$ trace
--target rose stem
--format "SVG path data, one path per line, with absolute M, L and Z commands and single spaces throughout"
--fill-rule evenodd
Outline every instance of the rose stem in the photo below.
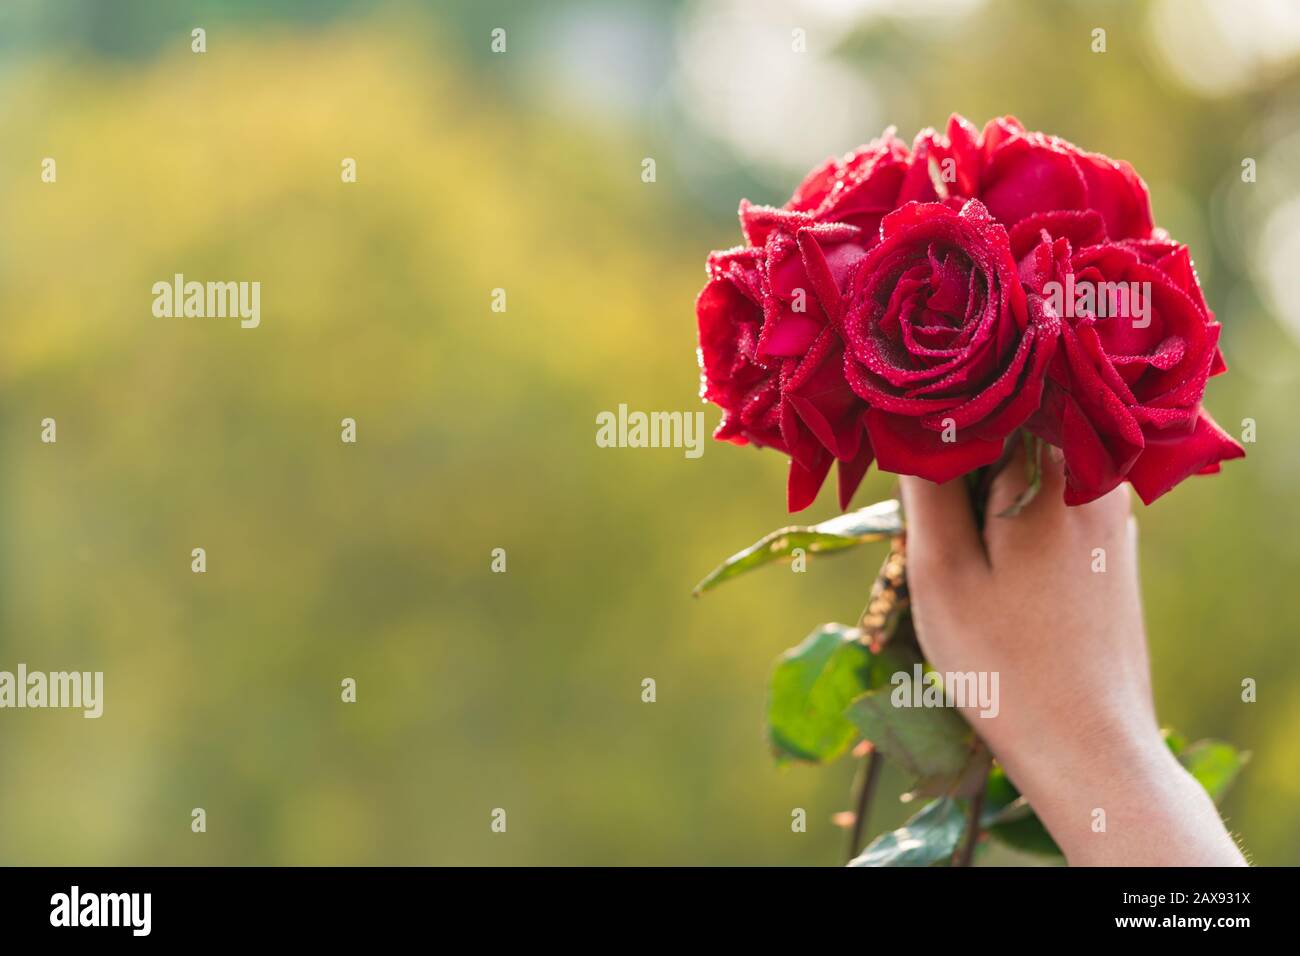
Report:
M 848 846 L 847 861 L 851 861 L 857 856 L 865 828 L 866 821 L 883 764 L 878 752 L 873 748 L 865 757 L 857 775 L 856 786 L 857 790 L 854 819 Z
M 978 840 L 980 829 L 980 821 L 987 782 L 987 770 L 980 785 L 971 799 L 964 837 L 964 842 L 954 860 L 954 865 L 962 867 L 969 867 L 972 863 L 975 847 Z

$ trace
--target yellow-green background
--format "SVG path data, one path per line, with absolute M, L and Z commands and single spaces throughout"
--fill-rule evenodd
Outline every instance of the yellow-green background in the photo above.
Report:
M 782 202 L 800 170 L 895 123 L 905 138 L 959 110 L 979 122 L 1002 112 L 1134 163 L 1151 185 L 1157 219 L 1189 243 L 1222 323 L 1230 374 L 1213 382 L 1207 404 L 1230 431 L 1254 417 L 1260 439 L 1220 477 L 1192 480 L 1140 516 L 1147 612 L 1160 717 L 1191 737 L 1222 736 L 1255 754 L 1224 810 L 1258 863 L 1300 861 L 1300 552 L 1296 321 L 1270 299 L 1266 277 L 1295 231 L 1271 212 L 1296 200 L 1296 57 L 1277 54 L 1226 90 L 1191 89 L 1168 64 L 1167 4 L 1000 2 L 844 5 L 752 3 L 745 14 L 779 41 L 760 56 L 790 58 L 789 30 L 804 25 L 812 54 L 871 90 L 875 106 L 847 141 L 827 142 L 813 118 L 836 108 L 836 88 L 779 109 L 788 134 L 773 136 L 766 103 L 731 90 L 738 113 L 782 143 L 765 156 L 700 100 L 701 42 L 682 39 L 723 6 L 670 3 L 20 2 L 0 14 L 0 668 L 105 670 L 106 713 L 98 722 L 67 711 L 0 711 L 0 864 L 837 863 L 844 839 L 828 818 L 845 807 L 852 768 L 775 770 L 762 734 L 765 685 L 772 659 L 822 621 L 853 619 L 879 552 L 817 560 L 803 576 L 773 568 L 692 602 L 689 587 L 722 556 L 784 522 L 782 457 L 710 442 L 699 461 L 674 450 L 602 450 L 593 443 L 598 411 L 697 409 L 693 303 L 707 250 L 737 243 L 737 200 Z M 262 327 L 243 331 L 234 320 L 154 319 L 150 286 L 174 275 L 262 282 Z M 1226 42 L 1208 29 L 1186 56 L 1211 66 Z M 857 503 L 889 494 L 889 476 L 872 475 Z M 489 53 L 489 30 L 507 28 L 508 53 Z M 1242 157 L 1258 159 L 1259 183 L 1240 183 Z M 341 158 L 357 158 L 359 183 L 340 183 Z M 901 821 L 906 809 L 886 800 L 876 825 Z M 57 445 L 39 442 L 42 418 L 58 419 Z M 207 809 L 208 833 L 190 833 L 190 808 Z M 345 416 L 360 424 L 355 447 L 338 440 Z M 190 550 L 207 548 L 208 573 L 190 573 Z M 359 681 L 358 704 L 338 700 L 345 676 Z M 193 26 L 207 29 L 207 54 L 189 52 Z M 791 833 L 793 807 L 808 809 L 809 833 Z M 508 810 L 508 834 L 489 832 L 494 807 Z M 508 574 L 489 573 L 495 547 L 508 550 Z M 1258 680 L 1258 703 L 1240 702 L 1242 678 Z M 45 156 L 57 159 L 57 185 L 39 181 Z M 1095 26 L 1108 29 L 1107 53 L 1089 51 Z M 494 287 L 508 290 L 506 314 L 489 310 Z M 658 702 L 640 702 L 644 677 L 657 680 Z M 657 159 L 657 183 L 640 181 L 645 156 Z M 829 490 L 808 516 L 834 514 Z

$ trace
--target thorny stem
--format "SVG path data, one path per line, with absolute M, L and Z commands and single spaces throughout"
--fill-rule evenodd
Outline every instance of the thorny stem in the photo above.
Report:
M 909 607 L 909 602 L 905 574 L 905 554 L 904 539 L 900 536 L 892 539 L 889 552 L 872 586 L 867 606 L 862 613 L 859 623 L 862 634 L 861 641 L 877 653 L 893 635 Z M 847 862 L 855 858 L 861 845 L 868 815 L 884 762 L 883 757 L 873 748 L 866 756 L 855 779 L 854 819 L 850 833 Z
M 865 829 L 866 821 L 883 764 L 883 759 L 876 750 L 872 749 L 864 759 L 855 781 L 856 791 L 855 815 L 848 846 L 846 862 L 850 862 L 857 856 Z
M 889 552 L 870 590 L 868 602 L 859 619 L 859 627 L 862 633 L 860 640 L 875 653 L 879 652 L 894 634 L 910 606 L 910 599 L 906 578 L 906 554 L 904 537 L 900 536 L 891 539 Z
M 861 641 L 878 653 L 895 634 L 900 624 L 910 613 L 910 594 L 906 578 L 906 543 L 904 535 L 891 540 L 889 553 L 871 589 L 867 606 L 860 617 Z M 848 861 L 856 858 L 866 826 L 866 820 L 884 761 L 876 749 L 871 749 L 855 778 L 855 812 L 848 849 Z M 978 525 L 983 526 L 989 492 L 994 478 L 1010 461 L 1016 443 L 1008 441 L 1000 458 L 992 465 L 968 476 L 969 487 Z M 970 866 L 978 840 L 987 778 L 987 769 L 972 799 L 962 842 L 954 853 L 953 866 Z
M 971 798 L 963 842 L 954 857 L 953 866 L 968 867 L 972 864 L 975 847 L 978 841 L 985 792 L 987 784 L 987 770 L 977 790 Z

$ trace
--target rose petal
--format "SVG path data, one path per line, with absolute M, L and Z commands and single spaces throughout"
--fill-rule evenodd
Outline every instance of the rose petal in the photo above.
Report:
M 1087 208 L 1088 191 L 1084 176 L 1074 158 L 1068 151 L 1039 136 L 1015 136 L 1004 141 L 994 151 L 985 169 L 979 198 L 997 220 L 1011 226 L 1032 214 L 1062 209 Z
M 1105 220 L 1107 235 L 1112 239 L 1147 239 L 1152 231 L 1153 223 L 1147 187 L 1128 163 L 1116 161 L 1099 154 L 1080 152 L 1077 159 L 1088 187 L 1088 207 L 1098 211 Z
M 1008 232 L 1013 255 L 1018 262 L 1041 242 L 1042 233 L 1046 232 L 1051 239 L 1067 239 L 1071 248 L 1076 250 L 1102 242 L 1105 237 L 1105 221 L 1097 211 L 1090 209 L 1064 209 L 1032 214 L 1017 222 Z
M 809 467 L 805 468 L 801 463 L 792 457 L 790 464 L 787 487 L 787 501 L 788 511 L 793 513 L 805 509 L 814 502 L 834 459 L 825 449 L 821 449 L 821 454 L 816 457 Z
M 851 461 L 838 461 L 838 499 L 841 510 L 847 510 L 854 494 L 873 460 L 872 449 L 864 433 L 858 454 Z M 860 429 L 864 427 L 859 423 Z
M 863 433 L 860 421 L 863 405 L 846 383 L 843 373 L 843 348 L 833 330 L 827 329 L 797 370 L 783 383 L 783 395 L 798 414 L 802 422 L 818 441 L 840 461 L 852 460 L 858 454 Z
M 1134 463 L 1127 476 L 1145 504 L 1149 505 L 1184 479 L 1222 461 L 1244 457 L 1244 449 L 1221 429 L 1208 414 L 1202 411 L 1198 417 L 1193 432 L 1189 435 L 1167 433 L 1157 430 L 1148 433 L 1145 449 Z
M 739 216 L 743 233 L 749 245 L 762 248 L 772 232 L 779 229 L 792 234 L 802 227 L 813 223 L 812 217 L 806 213 L 752 204 L 743 199 L 740 204 Z
M 881 469 L 898 474 L 915 475 L 936 482 L 945 482 L 997 460 L 1001 454 L 1004 442 L 957 436 L 958 441 L 943 442 L 941 433 L 923 428 L 916 419 L 887 413 L 873 408 L 867 411 L 865 421 L 876 461 Z
M 1066 484 L 1064 499 L 1067 505 L 1084 504 L 1101 496 L 1118 486 L 1124 476 L 1117 467 L 1114 456 L 1088 418 L 1082 414 L 1074 400 L 1066 399 L 1062 422 L 1062 451 L 1064 456 Z

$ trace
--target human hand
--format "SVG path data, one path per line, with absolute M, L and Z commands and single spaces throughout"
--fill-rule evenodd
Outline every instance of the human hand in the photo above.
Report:
M 914 623 L 926 659 L 940 672 L 997 672 L 1000 699 L 996 716 L 982 717 L 977 706 L 962 710 L 1074 865 L 1244 865 L 1244 861 L 1207 794 L 1175 760 L 1160 737 L 1153 704 L 1137 574 L 1136 527 L 1125 486 L 1083 507 L 1063 505 L 1063 469 L 1054 456 L 1044 455 L 1043 488 L 1016 518 L 996 518 L 1025 487 L 1023 459 L 1013 459 L 993 483 L 984 531 L 978 530 L 962 480 L 939 485 L 909 476 L 901 479 L 907 522 L 908 576 Z

